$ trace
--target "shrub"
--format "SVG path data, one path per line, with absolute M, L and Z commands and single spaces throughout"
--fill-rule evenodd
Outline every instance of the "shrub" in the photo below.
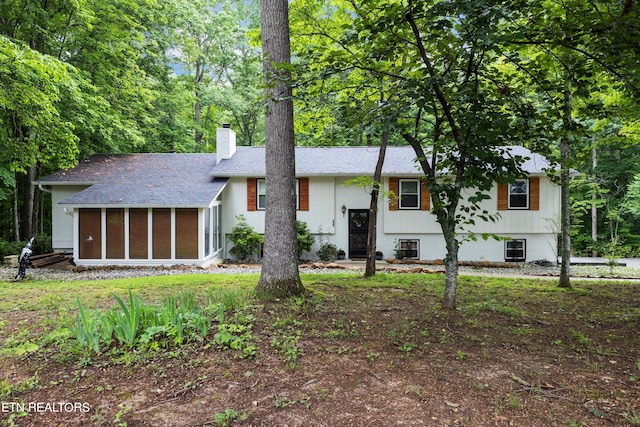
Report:
M 332 261 L 336 259 L 337 253 L 337 248 L 335 244 L 329 243 L 323 243 L 317 253 L 317 254 L 322 261 Z
M 318 230 L 320 249 L 316 253 L 321 260 L 326 262 L 335 260 L 337 256 L 338 252 L 337 246 L 334 244 L 329 242 L 325 233 L 323 233 L 321 226 Z
M 0 258 L 11 255 L 19 255 L 21 252 L 23 247 L 27 244 L 28 240 L 17 242 L 13 242 L 4 240 L 0 240 Z M 51 243 L 51 236 L 43 235 L 36 237 L 32 246 L 33 254 L 40 254 L 52 252 Z
M 19 255 L 23 247 L 25 246 L 26 242 L 11 242 L 3 240 L 0 240 L 0 256 L 3 258 L 10 255 Z
M 234 245 L 234 247 L 230 249 L 230 253 L 235 256 L 237 260 L 245 260 L 250 258 L 259 251 L 259 246 L 264 240 L 263 236 L 258 233 L 246 222 L 246 217 L 241 214 L 236 216 L 238 222 L 233 228 L 229 239 Z
M 309 251 L 315 242 L 315 238 L 311 234 L 310 230 L 308 228 L 306 223 L 301 221 L 296 221 L 297 232 L 298 252 L 299 259 L 304 251 Z

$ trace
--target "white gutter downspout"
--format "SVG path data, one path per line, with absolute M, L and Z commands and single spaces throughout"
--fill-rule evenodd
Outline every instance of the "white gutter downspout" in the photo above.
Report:
M 41 191 L 52 194 L 52 191 L 53 190 L 44 188 L 42 183 L 38 182 L 37 183 L 38 187 Z

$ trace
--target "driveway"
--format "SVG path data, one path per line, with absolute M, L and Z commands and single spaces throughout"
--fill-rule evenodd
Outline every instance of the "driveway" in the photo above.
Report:
M 571 264 L 576 265 L 609 265 L 609 259 L 604 257 L 570 257 Z M 617 260 L 620 265 L 624 264 L 628 267 L 633 268 L 640 268 L 640 258 L 620 258 Z

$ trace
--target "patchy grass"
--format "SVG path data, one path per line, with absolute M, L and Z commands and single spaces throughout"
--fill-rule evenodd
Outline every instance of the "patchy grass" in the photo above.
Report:
M 640 283 L 574 280 L 574 289 L 559 289 L 553 280 L 488 277 L 460 277 L 457 311 L 445 311 L 440 304 L 445 279 L 439 275 L 411 274 L 380 274 L 368 279 L 352 274 L 302 275 L 310 296 L 266 304 L 247 296 L 256 284 L 258 275 L 200 274 L 94 281 L 44 281 L 0 282 L 0 400 L 12 410 L 0 413 L 0 425 L 175 425 L 176 418 L 186 425 L 325 425 L 383 426 L 396 424 L 463 425 L 473 426 L 500 425 L 640 425 Z M 146 332 L 145 345 L 115 345 L 100 354 L 82 352 L 69 328 L 77 324 L 79 304 L 89 313 L 100 313 L 119 308 L 113 294 L 126 301 L 130 293 L 143 299 L 145 307 L 161 306 L 167 298 L 190 293 L 212 320 L 206 338 L 176 345 L 153 341 L 160 333 L 160 326 Z M 29 402 L 63 403 L 61 411 L 52 406 L 29 410 Z
M 252 289 L 259 278 L 257 274 L 236 275 L 197 275 L 171 275 L 108 280 L 70 281 L 61 282 L 26 280 L 18 282 L 0 282 L 0 312 L 16 310 L 69 309 L 74 309 L 76 295 L 91 308 L 107 305 L 113 303 L 112 293 L 125 296 L 130 289 L 150 303 L 161 302 L 165 296 L 177 294 L 184 290 L 200 293 L 213 289 Z

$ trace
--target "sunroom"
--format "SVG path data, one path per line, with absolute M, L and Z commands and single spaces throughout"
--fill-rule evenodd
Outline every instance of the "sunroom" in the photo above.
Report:
M 223 256 L 221 231 L 221 196 L 228 179 L 212 179 L 208 173 L 217 160 L 210 154 L 131 154 L 127 155 L 94 155 L 73 170 L 58 172 L 39 181 L 39 185 L 49 187 L 53 194 L 54 210 L 58 230 L 53 230 L 53 248 L 72 250 L 75 263 L 79 265 L 136 265 L 145 266 L 181 264 L 205 266 L 220 261 Z

